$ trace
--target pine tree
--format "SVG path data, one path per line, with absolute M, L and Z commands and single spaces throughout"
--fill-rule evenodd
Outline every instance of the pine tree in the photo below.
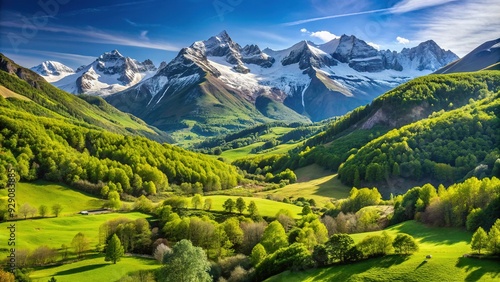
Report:
M 115 265 L 117 261 L 120 261 L 120 259 L 124 254 L 124 249 L 119 239 L 116 234 L 114 234 L 109 241 L 108 245 L 106 249 L 106 254 L 105 261 L 112 261 Z

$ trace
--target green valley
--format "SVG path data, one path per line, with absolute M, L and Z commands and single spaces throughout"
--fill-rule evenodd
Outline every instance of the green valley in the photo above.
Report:
M 491 281 L 499 279 L 500 233 L 500 72 L 493 70 L 467 73 L 431 75 L 415 79 L 401 85 L 343 116 L 315 123 L 299 118 L 289 122 L 279 121 L 289 109 L 273 100 L 258 98 L 259 110 L 235 111 L 251 102 L 238 99 L 209 74 L 198 92 L 188 89 L 168 97 L 172 103 L 181 101 L 188 92 L 208 94 L 196 101 L 210 110 L 196 117 L 194 104 L 185 125 L 176 121 L 182 112 L 165 112 L 158 124 L 184 126 L 185 132 L 176 131 L 174 138 L 190 136 L 176 145 L 170 135 L 129 114 L 119 111 L 98 96 L 72 95 L 55 88 L 34 73 L 1 56 L 0 70 L 0 231 L 0 241 L 16 245 L 0 244 L 0 253 L 4 258 L 0 276 L 1 281 L 141 281 L 145 282 L 186 281 Z

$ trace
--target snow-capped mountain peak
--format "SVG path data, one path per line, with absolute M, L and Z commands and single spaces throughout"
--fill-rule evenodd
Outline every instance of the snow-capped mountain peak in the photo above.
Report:
M 122 101 L 123 97 L 136 102 L 128 107 L 142 111 L 147 108 L 148 117 L 142 115 L 146 119 L 163 114 L 156 111 L 169 108 L 168 102 L 178 98 L 181 92 L 185 105 L 191 106 L 196 97 L 218 93 L 230 93 L 239 99 L 253 103 L 263 96 L 272 100 L 283 104 L 301 114 L 305 114 L 315 121 L 342 114 L 359 106 L 370 102 L 373 98 L 414 77 L 429 74 L 434 68 L 444 65 L 454 59 L 430 41 L 421 46 L 409 49 L 403 52 L 379 51 L 355 36 L 344 35 L 322 45 L 317 45 L 308 41 L 301 41 L 286 49 L 277 51 L 266 48 L 262 50 L 255 44 L 242 47 L 231 39 L 231 37 L 224 31 L 203 41 L 194 42 L 190 47 L 183 48 L 176 57 L 153 77 L 129 90 L 112 96 L 110 102 Z M 142 112 L 131 112 L 140 116 Z M 171 110 L 180 111 L 176 108 Z
M 118 60 L 125 57 L 116 49 L 115 49 L 110 52 L 106 52 L 100 56 L 99 57 L 98 59 L 105 61 L 109 61 Z
M 152 77 L 156 72 L 156 68 L 151 60 L 146 60 L 142 63 L 134 59 L 122 55 L 119 51 L 115 49 L 110 52 L 106 52 L 96 58 L 94 62 L 86 66 L 79 67 L 77 72 L 72 71 L 66 75 L 61 75 L 43 76 L 50 82 L 56 86 L 68 92 L 76 94 L 87 94 L 104 96 L 124 90 L 138 83 L 146 78 Z
M 49 82 L 57 81 L 58 80 L 64 77 L 75 73 L 75 71 L 69 67 L 59 62 L 53 61 L 45 61 L 41 63 L 41 64 L 31 68 L 31 70 L 32 70 L 39 74 L 43 77 Z

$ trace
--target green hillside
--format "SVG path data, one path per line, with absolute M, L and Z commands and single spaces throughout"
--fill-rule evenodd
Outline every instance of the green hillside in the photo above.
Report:
M 90 245 L 94 247 L 99 241 L 99 229 L 100 225 L 109 220 L 121 217 L 133 220 L 140 218 L 147 218 L 151 216 L 142 213 L 134 212 L 121 214 L 117 213 L 113 213 L 94 215 L 76 215 L 53 218 L 35 219 L 20 220 L 16 221 L 16 247 L 20 249 L 33 249 L 45 245 L 49 247 L 59 249 L 62 244 L 70 245 L 73 238 L 78 232 L 82 232 L 88 238 Z M 7 242 L 8 233 L 2 232 L 0 235 L 1 242 Z M 0 228 L 4 229 L 12 222 L 1 222 Z
M 462 256 L 471 252 L 469 244 L 472 234 L 459 229 L 443 228 L 431 228 L 413 221 L 409 221 L 386 229 L 393 236 L 400 232 L 410 234 L 418 241 L 420 250 L 412 255 L 408 256 L 400 255 L 391 255 L 380 258 L 374 258 L 352 264 L 331 266 L 333 267 L 313 269 L 301 272 L 285 272 L 266 280 L 270 282 L 281 281 L 291 282 L 296 281 L 417 281 L 498 281 L 499 261 L 466 258 Z M 380 231 L 352 235 L 353 239 L 358 242 L 368 235 L 380 234 Z M 431 259 L 426 259 L 426 255 L 432 255 Z
M 342 117 L 336 119 L 322 132 L 307 140 L 303 146 L 280 156 L 275 157 L 271 164 L 273 173 L 285 170 L 287 168 L 295 169 L 313 164 L 317 164 L 334 172 L 352 155 L 373 140 L 388 133 L 392 129 L 397 129 L 403 126 L 425 119 L 430 116 L 435 117 L 449 111 L 457 110 L 471 103 L 485 99 L 491 102 L 495 100 L 494 96 L 500 91 L 500 71 L 482 71 L 481 72 L 444 75 L 433 75 L 417 78 L 390 91 L 376 99 L 369 105 L 358 108 Z M 477 161 L 476 165 L 485 161 L 490 170 L 495 159 L 491 154 L 496 137 L 491 137 L 498 127 L 494 122 L 493 107 L 482 109 L 487 112 L 486 116 L 473 110 L 469 110 L 472 120 L 486 123 L 481 134 L 476 136 L 474 126 L 461 133 L 461 138 L 468 135 L 482 145 L 475 152 Z M 366 185 L 385 185 L 388 170 L 390 177 L 393 167 L 376 168 L 382 174 L 372 179 L 368 176 L 368 181 L 364 182 L 369 161 L 363 160 L 365 166 L 358 168 L 360 181 Z M 456 143 L 454 149 L 454 160 L 443 160 L 429 156 L 422 157 L 419 161 L 422 167 L 425 159 L 454 166 L 458 152 L 462 153 L 473 148 L 466 148 L 472 144 Z M 439 127 L 428 132 L 431 138 L 443 135 L 444 139 L 438 139 L 442 146 L 447 145 L 448 136 L 455 139 L 456 135 L 448 135 L 437 131 L 443 128 Z M 348 185 L 354 185 L 354 171 L 344 170 L 344 174 L 340 174 L 341 179 Z M 250 167 L 252 163 L 257 164 L 261 163 L 262 156 L 245 162 L 235 163 L 243 169 Z M 466 171 L 462 171 L 448 180 L 458 180 L 465 176 L 473 167 Z M 416 178 L 421 182 L 420 175 L 415 177 L 414 173 L 404 171 L 406 181 Z M 405 183 L 397 182 L 408 188 L 420 182 L 409 182 Z M 442 181 L 442 175 L 427 180 Z M 424 154 L 423 147 L 419 147 L 419 154 Z M 414 161 L 410 159 L 398 163 Z M 388 160 L 392 165 L 396 160 Z M 453 129 L 449 127 L 447 134 Z M 414 141 L 422 141 L 421 137 Z M 356 181 L 357 186 L 362 184 Z M 378 151 L 370 153 L 378 154 Z
M 297 183 L 291 184 L 279 189 L 257 193 L 256 196 L 266 197 L 270 195 L 277 198 L 282 198 L 295 199 L 302 197 L 315 200 L 318 207 L 322 207 L 333 199 L 343 199 L 348 197 L 351 187 L 342 184 L 338 179 L 337 175 L 316 165 L 312 165 L 295 170 L 297 177 Z
M 97 198 L 76 190 L 67 186 L 63 185 L 54 184 L 42 181 L 38 181 L 34 183 L 18 183 L 16 186 L 16 200 L 19 206 L 25 203 L 29 203 L 33 207 L 37 208 L 42 204 L 48 207 L 50 216 L 52 216 L 51 207 L 56 204 L 59 204 L 63 207 L 60 216 L 73 215 L 83 210 L 89 210 L 102 208 L 105 202 L 103 199 Z M 0 189 L 0 197 L 7 198 L 7 189 Z
M 0 83 L 6 90 L 0 92 L 4 98 L 18 98 L 22 96 L 28 99 L 10 99 L 10 102 L 20 110 L 37 115 L 53 118 L 69 123 L 95 128 L 105 128 L 107 131 L 129 135 L 139 135 L 163 142 L 172 142 L 172 139 L 165 133 L 153 127 L 149 126 L 141 120 L 120 111 L 111 106 L 100 97 L 78 96 L 67 93 L 55 87 L 48 83 L 41 77 L 30 70 L 21 67 L 0 53 Z M 27 100 L 32 102 L 21 102 Z
M 447 184 L 461 180 L 467 176 L 490 176 L 495 162 L 500 156 L 497 146 L 500 128 L 496 114 L 500 108 L 500 95 L 497 94 L 452 111 L 435 113 L 431 117 L 391 131 L 361 147 L 359 151 L 350 157 L 339 169 L 339 175 L 343 182 L 349 185 L 359 185 L 359 181 L 378 182 L 385 180 L 401 178 L 419 181 L 432 179 Z
M 100 256 L 95 258 L 83 260 L 68 264 L 40 269 L 33 271 L 30 276 L 34 282 L 45 282 L 54 277 L 60 282 L 89 281 L 87 282 L 100 281 L 116 281 L 128 274 L 137 272 L 143 270 L 151 270 L 159 268 L 160 266 L 156 260 L 139 257 L 134 257 L 126 256 L 121 259 L 120 263 L 116 264 L 105 262 L 103 257 Z

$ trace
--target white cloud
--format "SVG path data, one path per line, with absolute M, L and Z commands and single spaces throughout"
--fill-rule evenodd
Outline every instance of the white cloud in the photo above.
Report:
M 456 0 L 403 0 L 395 5 L 392 9 L 391 7 L 391 13 L 399 14 L 401 13 L 405 13 L 431 7 L 438 6 L 451 2 L 458 1 Z
M 417 23 L 418 31 L 414 39 L 421 41 L 432 39 L 438 43 L 440 47 L 451 50 L 460 56 L 464 56 L 478 46 L 483 43 L 500 37 L 500 22 L 498 16 L 500 13 L 500 2 L 497 0 L 468 0 L 462 2 L 437 9 L 428 14 L 421 19 L 421 23 Z
M 380 45 L 376 44 L 372 42 L 367 42 L 367 44 L 378 50 L 382 49 L 381 48 Z
M 71 27 L 50 25 L 52 26 L 43 26 L 37 27 L 37 30 L 55 33 L 63 33 L 74 37 L 75 42 L 82 42 L 104 44 L 113 44 L 125 46 L 141 47 L 145 48 L 162 50 L 173 51 L 178 51 L 182 49 L 168 42 L 160 41 L 146 41 L 143 39 L 138 39 L 137 36 L 123 35 L 118 34 L 115 32 L 108 32 L 95 29 L 96 28 L 89 27 L 85 29 Z M 0 23 L 0 27 L 23 28 L 25 24 L 23 22 L 13 21 L 4 21 Z
M 142 31 L 141 31 L 140 35 L 140 39 L 145 40 L 149 40 L 148 36 L 147 38 L 148 31 L 146 30 Z
M 411 41 L 405 38 L 401 37 L 398 36 L 396 39 L 397 40 L 399 44 L 409 44 L 410 42 Z
M 313 32 L 309 31 L 305 28 L 303 28 L 299 30 L 301 33 L 308 34 L 310 37 L 317 38 L 324 42 L 327 42 L 337 38 L 339 38 L 340 37 L 328 31 L 317 31 Z
M 311 32 L 310 35 L 312 37 L 318 38 L 324 42 L 327 42 L 340 37 L 336 35 L 331 33 L 328 31 L 317 31 L 315 32 Z

